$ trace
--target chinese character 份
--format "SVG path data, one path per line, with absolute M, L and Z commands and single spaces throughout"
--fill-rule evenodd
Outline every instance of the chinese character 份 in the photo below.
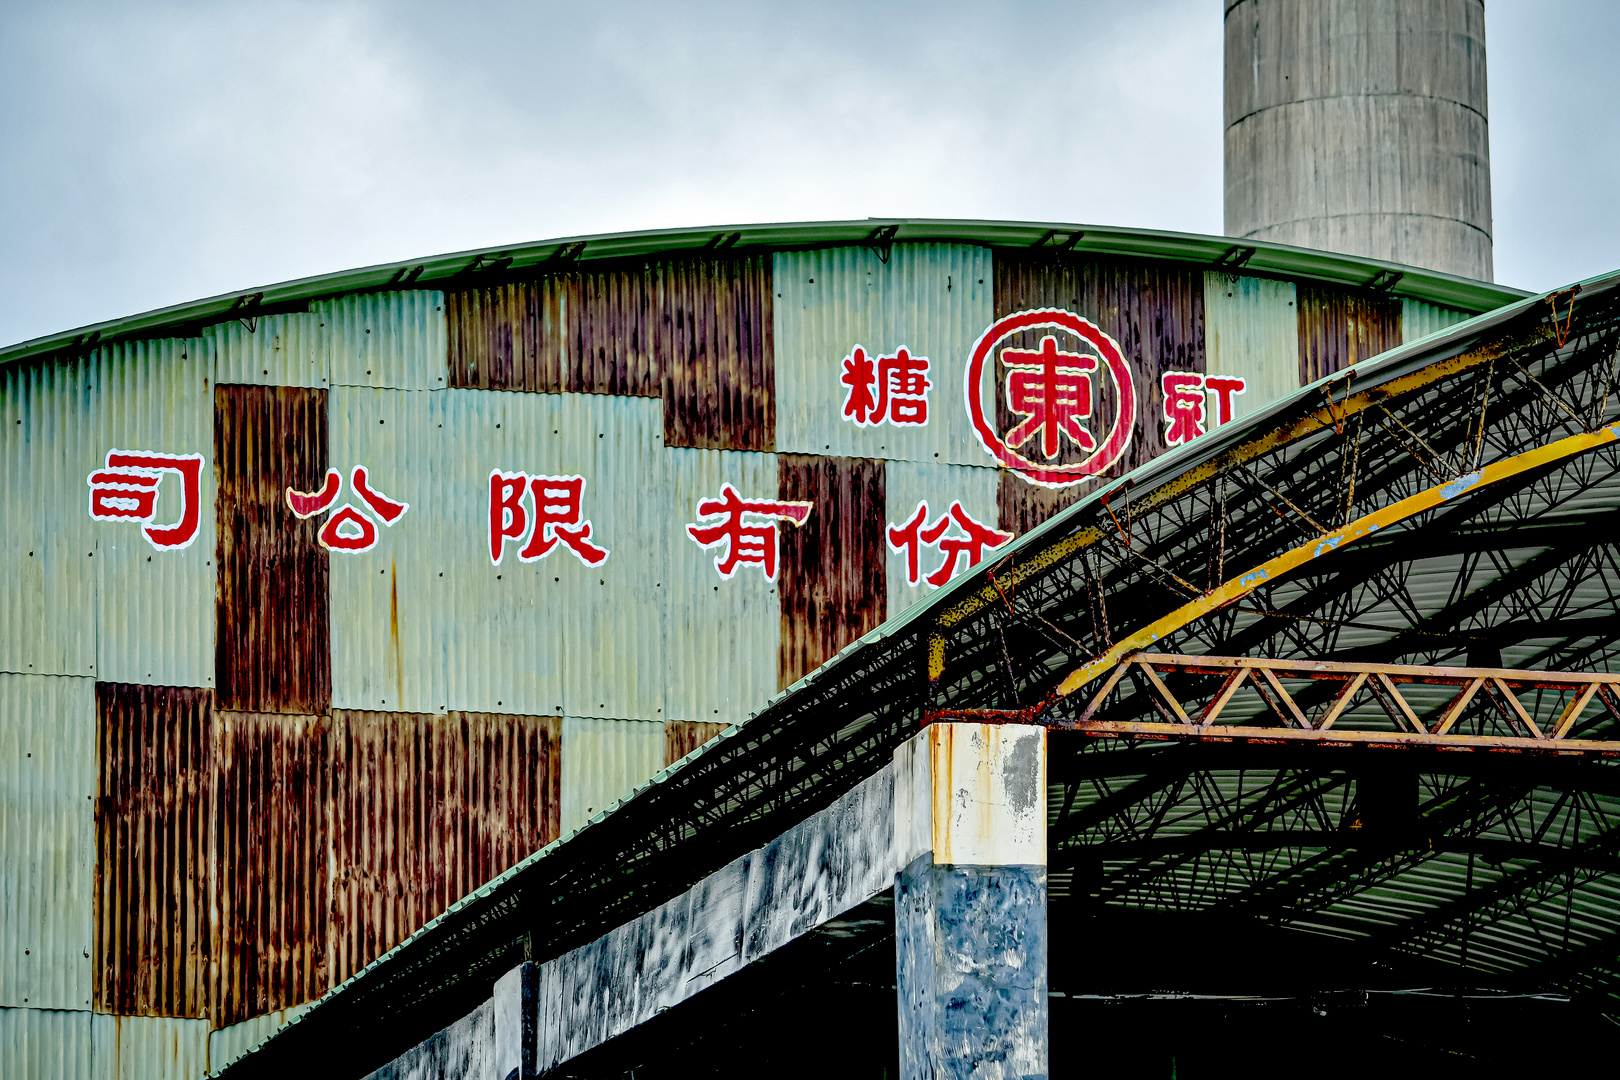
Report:
M 941 565 L 924 579 L 933 587 L 943 586 L 957 574 L 960 557 L 966 556 L 964 570 L 980 563 L 985 548 L 999 547 L 1012 539 L 1013 534 L 989 528 L 968 515 L 959 501 L 952 502 L 948 512 L 930 524 L 925 524 L 930 513 L 926 500 L 919 503 L 913 516 L 901 525 L 890 525 L 887 530 L 888 545 L 892 551 L 906 556 L 908 584 L 918 585 L 920 573 L 920 549 L 934 546 L 944 557 Z M 953 523 L 961 530 L 959 535 L 945 535 Z

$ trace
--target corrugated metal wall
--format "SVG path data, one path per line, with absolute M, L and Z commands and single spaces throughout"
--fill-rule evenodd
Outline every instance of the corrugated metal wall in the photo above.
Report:
M 1299 383 L 1305 385 L 1401 344 L 1402 301 L 1398 298 L 1312 285 L 1299 285 L 1298 290 L 1299 334 Z
M 214 761 L 211 693 L 207 690 L 103 683 L 96 686 L 100 776 L 96 809 L 97 845 L 95 996 L 96 1011 L 124 1014 L 202 1017 L 207 1013 L 210 967 L 210 875 L 213 865 L 211 792 Z
M 812 502 L 812 511 L 802 526 L 779 528 L 780 558 L 778 581 L 782 624 L 778 670 L 779 687 L 786 688 L 885 620 L 887 612 L 885 513 L 885 462 L 867 459 L 778 455 L 780 499 Z
M 666 721 L 663 727 L 664 739 L 664 766 L 671 765 L 717 736 L 727 728 L 728 724 L 684 721 Z
M 560 818 L 562 721 L 553 717 L 453 713 L 446 716 L 338 710 L 333 716 L 331 820 L 331 979 L 334 984 L 348 978 L 456 900 L 557 837 Z
M 1300 321 L 1296 305 L 1296 287 L 1293 282 L 1208 271 L 1204 276 L 1207 364 L 1208 374 L 1238 376 L 1246 381 L 1246 391 L 1234 398 L 1234 418 L 1242 418 L 1299 389 Z
M 662 722 L 567 717 L 562 720 L 560 835 L 567 835 L 626 796 L 664 766 L 665 738 Z
M 1470 313 L 1410 299 L 1402 299 L 1401 304 L 1401 336 L 1403 343 L 1413 341 L 1473 317 Z
M 326 333 L 329 369 L 328 382 L 331 386 L 362 386 L 408 390 L 444 389 L 448 385 L 447 336 L 444 294 L 436 291 L 416 291 L 354 294 L 312 304 L 310 315 Z
M 95 1017 L 89 1012 L 0 1007 L 0 1076 L 30 1080 L 91 1080 L 107 1074 L 96 1070 L 93 1031 L 95 1022 L 107 1018 Z
M 94 946 L 96 743 L 96 686 L 91 679 L 0 674 L 0 1005 L 53 1009 L 89 1009 L 92 998 L 92 950 Z
M 308 493 L 321 489 L 329 460 L 326 391 L 283 387 L 216 386 L 215 393 L 215 469 L 217 497 L 219 583 L 216 630 L 216 675 L 221 709 L 311 714 L 325 711 L 331 699 L 328 556 L 315 537 L 321 523 L 315 518 L 299 520 L 290 513 L 284 495 L 289 487 Z
M 885 464 L 886 527 L 903 525 L 913 517 L 920 501 L 928 503 L 928 525 L 947 513 L 954 502 L 960 501 L 964 511 L 976 522 L 995 530 L 999 519 L 998 497 L 1002 473 L 995 469 L 936 465 L 926 463 L 890 461 Z M 887 555 L 885 574 L 888 617 L 894 617 L 911 604 L 930 595 L 935 588 L 926 582 L 926 576 L 938 570 L 945 558 L 936 548 L 919 548 L 919 581 L 915 586 L 908 582 L 908 555 L 889 546 L 885 537 Z M 954 576 L 966 570 L 966 558 L 958 557 Z M 953 524 L 946 535 L 962 536 L 961 529 Z M 988 548 L 983 557 L 996 558 Z
M 761 451 L 776 450 L 777 416 L 774 334 L 774 300 L 771 256 L 759 255 L 699 258 L 659 263 L 651 273 L 660 319 L 656 341 L 662 367 L 666 446 Z
M 886 259 L 869 247 L 845 247 L 776 254 L 774 263 L 776 380 L 778 402 L 777 449 L 787 452 L 977 465 L 994 464 L 976 442 L 961 399 L 962 374 L 975 342 L 992 322 L 993 275 L 991 250 L 962 244 L 894 244 Z M 860 344 L 870 356 L 893 355 L 902 346 L 931 362 L 928 424 L 859 426 L 842 415 L 848 389 L 842 382 L 842 362 Z

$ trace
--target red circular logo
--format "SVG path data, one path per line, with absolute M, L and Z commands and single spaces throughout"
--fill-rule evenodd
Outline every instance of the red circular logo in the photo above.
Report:
M 1135 417 L 1135 395 L 1130 371 L 1117 344 L 1095 324 L 1071 312 L 1052 308 L 1013 313 L 992 324 L 977 342 L 965 374 L 965 395 L 969 416 L 979 441 L 992 456 L 1029 481 L 1049 487 L 1068 487 L 1105 471 L 1119 459 L 1132 435 Z M 1049 328 L 1077 338 L 1092 351 L 1074 352 L 1062 350 L 1056 334 L 1044 335 L 1036 349 L 1005 347 L 1000 358 L 1007 373 L 1005 388 L 1007 411 L 1019 420 L 1003 435 L 986 415 L 982 397 L 983 373 L 1000 343 L 1016 334 Z M 1089 425 L 1105 370 L 1118 399 L 1111 425 L 1100 437 Z M 1064 464 L 1058 461 L 1066 443 L 1087 454 L 1081 461 Z M 1033 460 L 1025 454 L 1038 454 L 1043 460 Z

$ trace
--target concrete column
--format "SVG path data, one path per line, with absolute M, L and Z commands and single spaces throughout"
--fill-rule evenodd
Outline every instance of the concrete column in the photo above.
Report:
M 896 751 L 895 834 L 901 857 L 895 897 L 901 1080 L 956 1078 L 996 1080 L 1046 1076 L 1048 1069 L 1046 818 L 1046 730 L 1033 726 L 942 723 L 931 726 Z

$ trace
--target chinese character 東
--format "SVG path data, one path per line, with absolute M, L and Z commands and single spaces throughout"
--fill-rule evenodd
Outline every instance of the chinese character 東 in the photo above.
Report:
M 1093 407 L 1093 393 L 1090 372 L 1097 370 L 1098 358 L 1089 354 L 1060 352 L 1054 335 L 1043 336 L 1038 350 L 1006 348 L 1001 353 L 1006 369 L 1006 399 L 1010 411 L 1026 417 L 1005 436 L 1006 446 L 1020 448 L 1039 435 L 1042 453 L 1049 459 L 1056 457 L 1060 448 L 1060 433 L 1088 453 L 1096 448 L 1095 438 L 1080 421 L 1089 417 Z

